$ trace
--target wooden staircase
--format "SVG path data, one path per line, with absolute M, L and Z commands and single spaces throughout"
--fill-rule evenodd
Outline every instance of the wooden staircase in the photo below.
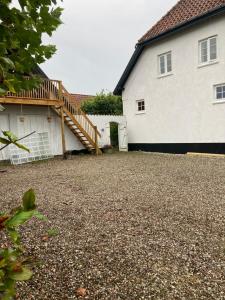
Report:
M 89 152 L 94 152 L 98 155 L 103 153 L 99 147 L 98 141 L 101 136 L 97 128 L 91 121 L 86 114 L 82 111 L 80 107 L 76 106 L 71 100 L 71 96 L 69 92 L 65 88 L 62 84 L 59 90 L 59 96 L 63 101 L 63 107 L 54 107 L 54 109 L 59 116 L 60 114 L 64 121 L 67 126 L 83 145 Z
M 25 105 L 42 105 L 50 106 L 61 118 L 62 137 L 63 151 L 64 155 L 66 151 L 64 129 L 64 124 L 66 124 L 68 127 L 88 151 L 93 152 L 95 151 L 96 154 L 102 154 L 102 151 L 100 150 L 98 141 L 101 136 L 97 128 L 83 111 L 71 101 L 71 96 L 68 92 L 63 86 L 61 81 L 55 80 L 43 79 L 39 87 L 31 90 L 25 90 L 18 93 L 9 93 L 5 96 L 0 98 L 0 103 L 16 104 Z M 24 80 L 29 80 L 29 78 L 25 78 Z

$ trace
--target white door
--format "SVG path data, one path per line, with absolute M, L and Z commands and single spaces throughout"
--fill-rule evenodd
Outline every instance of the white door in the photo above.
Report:
M 128 151 L 128 135 L 127 128 L 126 124 L 119 124 L 119 151 L 126 151 L 124 152 Z
M 102 135 L 102 146 L 111 145 L 110 129 L 110 123 L 106 123 L 105 125 L 104 132 Z
M 9 127 L 9 116 L 7 115 L 2 115 L 0 112 L 0 136 L 3 136 L 2 131 L 6 131 L 10 130 Z M 0 161 L 3 160 L 8 160 L 9 158 L 9 156 L 8 147 L 2 151 L 0 151 Z M 0 143 L 0 148 L 5 145 Z
M 37 133 L 49 132 L 48 133 L 51 152 L 51 153 L 55 154 L 56 150 L 55 138 L 56 136 L 56 125 L 55 118 L 52 118 L 51 122 L 48 122 L 47 117 L 48 116 L 38 115 L 26 115 L 21 118 L 21 116 L 17 116 L 18 131 L 18 135 L 20 138 L 34 131 Z
M 31 133 L 31 132 L 36 131 L 36 133 L 48 132 L 48 127 L 47 117 L 40 115 L 27 115 L 23 116 L 18 116 L 17 118 L 18 130 L 18 134 L 19 138 Z

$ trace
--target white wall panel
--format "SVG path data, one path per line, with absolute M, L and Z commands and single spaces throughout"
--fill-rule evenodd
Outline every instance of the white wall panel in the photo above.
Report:
M 129 143 L 225 143 L 225 103 L 219 104 L 213 104 L 213 86 L 216 84 L 225 83 L 225 17 L 222 16 L 189 29 L 153 44 L 144 50 L 126 83 L 123 93 L 123 99 L 124 113 L 127 118 L 128 128 Z M 214 35 L 218 35 L 218 62 L 214 64 L 203 67 L 199 67 L 198 62 L 198 44 L 200 40 Z M 167 77 L 159 78 L 158 73 L 158 55 L 172 50 L 173 75 Z M 136 114 L 136 100 L 145 99 L 146 105 L 146 114 Z

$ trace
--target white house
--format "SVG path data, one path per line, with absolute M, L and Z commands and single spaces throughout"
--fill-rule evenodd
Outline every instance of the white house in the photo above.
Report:
M 114 92 L 117 96 L 122 93 L 124 112 L 127 119 L 129 143 L 129 149 L 159 152 L 184 153 L 189 152 L 208 152 L 225 153 L 225 0 L 181 0 L 155 25 L 138 41 L 133 55 Z

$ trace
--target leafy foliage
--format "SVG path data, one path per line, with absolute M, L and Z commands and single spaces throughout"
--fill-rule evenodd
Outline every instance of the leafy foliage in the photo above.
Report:
M 118 124 L 114 122 L 111 122 L 110 125 L 110 131 L 111 145 L 116 148 L 117 146 L 118 148 L 118 138 L 119 140 L 118 133 Z
M 59 235 L 59 231 L 57 229 L 53 228 L 52 228 L 47 231 L 48 235 L 48 237 L 54 237 Z
M 88 114 L 110 115 L 119 115 L 123 114 L 123 110 L 122 99 L 120 96 L 116 96 L 111 93 L 104 93 L 104 91 L 102 91 L 102 92 L 89 100 L 85 101 L 81 106 L 81 109 Z
M 14 93 L 23 89 L 27 90 L 36 87 L 40 83 L 40 79 L 33 72 L 35 67 L 51 57 L 56 51 L 55 45 L 44 45 L 42 42 L 43 34 L 51 35 L 61 23 L 60 17 L 62 12 L 62 9 L 56 6 L 58 0 L 18 0 L 18 6 L 15 6 L 15 1 L 11 0 L 1 0 L 0 3 L 0 65 L 0 95 L 3 95 L 9 91 Z M 24 75 L 29 76 L 31 80 L 24 80 Z
M 4 247 L 0 249 L 0 299 L 5 300 L 9 300 L 14 299 L 16 292 L 15 287 L 17 281 L 24 281 L 29 280 L 32 276 L 32 272 L 29 268 L 26 262 L 27 261 L 24 255 L 24 250 L 22 246 L 21 241 L 19 230 L 18 231 L 19 227 L 34 217 L 38 217 L 42 219 L 46 219 L 41 213 L 37 211 L 35 203 L 35 195 L 34 191 L 30 188 L 23 196 L 23 204 L 18 208 L 14 210 L 9 214 L 3 213 L 0 214 L 0 231 L 4 231 L 8 235 L 11 242 L 11 246 Z

